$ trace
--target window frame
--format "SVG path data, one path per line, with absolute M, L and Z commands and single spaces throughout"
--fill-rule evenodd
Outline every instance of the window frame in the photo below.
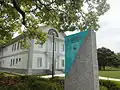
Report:
M 14 43 L 12 46 L 12 53 L 14 50 Z
M 19 43 L 20 45 L 19 41 L 17 45 L 17 50 L 19 50 Z
M 14 59 L 11 59 L 10 64 L 11 67 L 13 63 L 12 64 L 13 60 Z
M 16 62 L 17 65 L 18 61 L 18 59 L 17 57 L 15 62 Z
M 38 48 L 43 48 L 43 44 L 41 42 L 38 44 Z
M 42 57 L 37 57 L 37 68 L 41 68 L 43 65 L 42 64 L 43 60 Z
M 62 48 L 61 51 L 64 52 L 65 51 L 65 47 L 64 43 L 61 44 Z
M 14 64 L 12 64 L 14 67 L 15 61 L 15 60 L 14 58 L 12 63 Z
M 61 66 L 64 67 L 65 67 L 65 60 L 63 59 L 61 59 Z
M 57 44 L 55 40 L 54 45 L 54 51 L 57 51 Z
M 21 58 L 19 58 L 19 62 L 21 62 Z
M 14 45 L 14 51 L 16 51 L 16 42 Z

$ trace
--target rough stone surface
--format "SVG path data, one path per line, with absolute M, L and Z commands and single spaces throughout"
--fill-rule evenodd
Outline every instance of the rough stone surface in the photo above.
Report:
M 98 72 L 98 68 L 96 48 L 96 39 L 95 32 L 90 30 L 88 35 L 84 42 L 84 43 L 81 47 L 79 51 L 75 61 L 70 71 L 66 77 L 65 82 L 65 90 L 99 90 Z

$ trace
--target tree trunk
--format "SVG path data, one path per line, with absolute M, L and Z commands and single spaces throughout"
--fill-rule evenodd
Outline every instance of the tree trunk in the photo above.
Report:
M 102 70 L 102 68 L 99 64 L 99 70 Z
M 105 71 L 105 66 L 103 66 L 103 70 Z

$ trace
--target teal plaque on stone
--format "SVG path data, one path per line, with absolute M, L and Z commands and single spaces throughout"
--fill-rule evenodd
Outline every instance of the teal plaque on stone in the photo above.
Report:
M 86 37 L 87 37 L 88 33 L 88 31 L 84 31 L 79 33 L 71 35 L 65 37 L 65 74 L 66 76 L 69 72 L 71 68 L 73 63 L 74 63 L 75 60 L 79 50 L 83 44 Z
M 63 90 L 99 90 L 99 86 L 98 69 L 97 53 L 96 44 L 96 36 L 94 31 L 92 30 L 88 30 L 86 31 L 80 32 L 76 34 L 70 35 L 65 37 L 65 89 Z

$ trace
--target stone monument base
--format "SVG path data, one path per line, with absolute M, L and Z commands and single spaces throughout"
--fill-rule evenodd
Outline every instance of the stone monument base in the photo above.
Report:
M 88 30 L 88 34 L 84 40 L 84 41 L 79 50 L 72 65 L 70 70 L 69 71 L 66 75 L 65 80 L 65 90 L 99 90 L 99 86 L 98 71 L 98 67 L 97 54 L 96 43 L 96 39 L 95 32 L 92 30 Z

